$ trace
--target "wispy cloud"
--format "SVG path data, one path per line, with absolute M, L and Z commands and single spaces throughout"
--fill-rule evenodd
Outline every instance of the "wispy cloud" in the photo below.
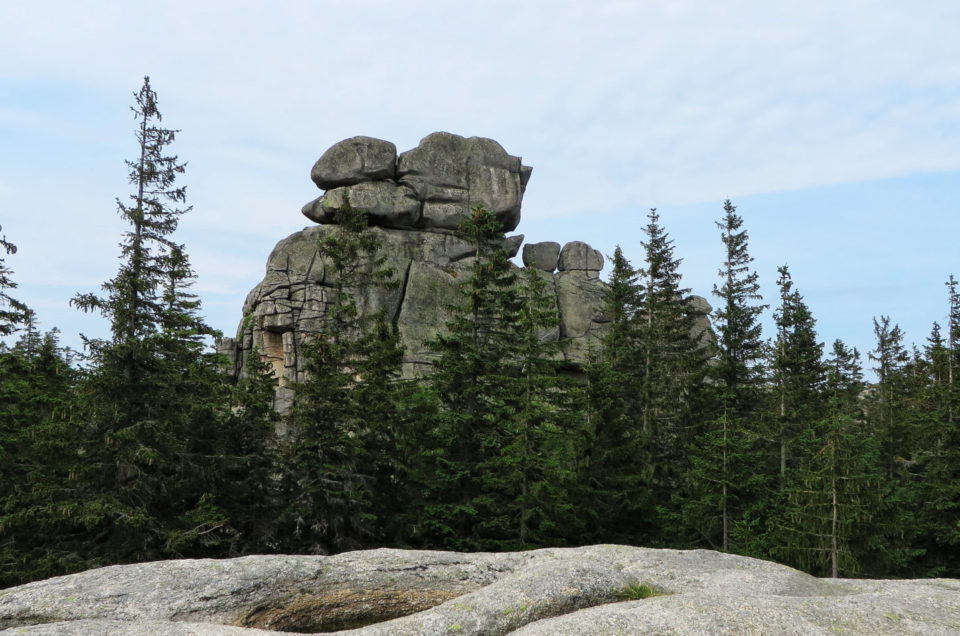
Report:
M 183 131 L 174 150 L 191 163 L 185 176 L 194 210 L 182 229 L 207 291 L 229 293 L 253 279 L 273 243 L 306 224 L 299 207 L 318 193 L 307 177 L 311 163 L 333 142 L 359 133 L 390 139 L 403 151 L 435 129 L 493 137 L 535 169 L 524 204 L 525 219 L 590 219 L 599 214 L 716 200 L 940 171 L 960 171 L 960 3 L 945 0 L 911 4 L 866 0 L 626 2 L 621 0 L 452 3 L 443 0 L 403 3 L 292 0 L 281 3 L 174 0 L 159 7 L 103 0 L 82 3 L 53 0 L 0 5 L 0 144 L 0 195 L 3 230 L 24 246 L 16 267 L 24 284 L 56 281 L 91 286 L 113 275 L 121 227 L 111 199 L 126 193 L 122 160 L 134 150 L 127 106 L 144 73 L 152 75 L 166 123 Z

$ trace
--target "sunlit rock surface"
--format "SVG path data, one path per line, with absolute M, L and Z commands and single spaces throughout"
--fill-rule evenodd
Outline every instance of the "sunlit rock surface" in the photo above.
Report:
M 960 633 L 960 581 L 944 579 L 894 581 L 819 579 L 775 563 L 704 550 L 684 551 L 602 545 L 511 553 L 458 553 L 380 549 L 329 556 L 254 556 L 225 560 L 183 560 L 108 567 L 0 591 L 0 628 L 12 634 L 157 634 L 254 634 L 294 632 L 377 635 L 504 634 L 544 635 L 607 634 L 955 634 Z

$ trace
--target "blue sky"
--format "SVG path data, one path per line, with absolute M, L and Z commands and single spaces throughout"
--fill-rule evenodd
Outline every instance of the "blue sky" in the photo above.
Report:
M 260 279 L 268 252 L 277 241 L 309 224 L 298 209 L 319 194 L 307 176 L 314 160 L 335 141 L 360 134 L 388 139 L 405 151 L 433 130 L 491 137 L 534 168 L 518 230 L 530 241 L 583 239 L 608 255 L 617 243 L 638 263 L 646 210 L 657 206 L 680 255 L 686 285 L 708 298 L 723 256 L 717 228 L 724 198 L 732 198 L 745 220 L 766 298 L 775 305 L 776 266 L 787 263 L 816 317 L 823 341 L 841 338 L 865 352 L 872 347 L 872 317 L 887 313 L 919 344 L 946 312 L 944 279 L 960 272 L 957 244 L 960 228 L 960 2 L 859 1 L 592 2 L 377 2 L 361 1 L 115 3 L 11 0 L 0 5 L 0 226 L 20 252 L 6 259 L 20 285 L 16 295 L 36 308 L 44 328 L 58 326 L 67 344 L 78 345 L 78 333 L 104 335 L 106 324 L 68 308 L 70 296 L 93 290 L 115 273 L 122 225 L 113 200 L 129 193 L 123 161 L 135 154 L 129 105 L 145 74 L 150 74 L 167 125 L 183 130 L 173 150 L 189 163 L 184 179 L 194 211 L 184 218 L 179 235 L 196 267 L 207 319 L 229 335 L 235 330 L 244 296 Z

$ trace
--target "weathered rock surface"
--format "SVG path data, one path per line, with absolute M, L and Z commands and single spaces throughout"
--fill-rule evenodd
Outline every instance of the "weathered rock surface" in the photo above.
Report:
M 522 258 L 524 266 L 538 269 L 549 272 L 553 272 L 557 269 L 560 250 L 560 244 L 555 242 L 541 242 L 537 243 L 529 244 L 523 246 Z
M 314 165 L 311 171 L 311 178 L 318 187 L 325 190 L 375 180 L 396 178 L 397 149 L 393 143 L 370 137 L 358 136 L 337 143 L 326 151 Z
M 302 210 L 303 214 L 317 223 L 333 223 L 337 211 L 350 207 L 367 213 L 371 224 L 380 226 L 410 229 L 416 228 L 420 221 L 422 205 L 411 187 L 391 181 L 374 181 L 336 188 L 329 191 L 323 196 L 305 205 Z
M 560 252 L 558 267 L 560 271 L 571 271 L 582 270 L 598 272 L 603 268 L 603 256 L 599 251 L 580 241 L 573 241 L 566 244 Z
M 291 383 L 303 380 L 304 362 L 299 355 L 303 345 L 312 335 L 322 331 L 334 273 L 317 253 L 318 238 L 335 226 L 319 225 L 300 231 L 279 242 L 270 255 L 264 280 L 249 293 L 243 308 L 244 316 L 235 339 L 226 339 L 221 350 L 233 357 L 238 373 L 255 349 L 271 364 L 279 381 L 277 407 L 286 410 L 292 399 Z M 399 333 L 405 352 L 403 371 L 408 378 L 428 372 L 436 356 L 428 345 L 451 318 L 448 307 L 461 302 L 458 289 L 469 275 L 475 251 L 471 244 L 449 231 L 411 231 L 374 227 L 388 265 L 395 273 L 395 287 L 372 287 L 355 293 L 360 310 L 369 315 L 383 309 Z M 602 313 L 604 283 L 600 282 L 597 271 L 543 272 L 549 291 L 555 295 L 561 326 L 543 336 L 549 341 L 561 340 L 564 359 L 574 368 L 586 363 L 589 351 L 597 346 L 608 319 Z M 504 246 L 510 255 L 518 253 L 523 235 L 507 238 Z
M 458 288 L 470 273 L 474 251 L 470 243 L 456 235 L 455 229 L 475 204 L 495 212 L 508 231 L 519 223 L 522 195 L 532 170 L 491 139 L 434 133 L 424 138 L 418 147 L 397 156 L 394 144 L 367 137 L 355 137 L 338 143 L 324 153 L 311 172 L 315 182 L 328 191 L 302 208 L 305 216 L 319 223 L 279 242 L 270 255 L 264 280 L 249 293 L 236 339 L 225 339 L 221 350 L 231 357 L 239 374 L 255 349 L 272 365 L 279 382 L 277 408 L 285 411 L 292 402 L 291 384 L 305 379 L 301 348 L 312 335 L 322 331 L 333 283 L 331 269 L 317 254 L 317 239 L 332 229 L 338 211 L 349 206 L 366 212 L 382 245 L 386 263 L 396 273 L 396 287 L 368 289 L 356 294 L 361 311 L 370 314 L 384 309 L 399 334 L 405 350 L 403 373 L 410 378 L 429 372 L 435 356 L 428 345 L 451 318 L 447 307 L 459 301 Z M 559 326 L 542 334 L 545 341 L 561 341 L 562 360 L 573 370 L 582 366 L 597 347 L 608 322 L 602 311 L 605 285 L 599 278 L 604 259 L 598 250 L 576 240 L 561 248 L 558 243 L 544 242 L 523 246 L 523 264 L 543 274 L 558 312 Z M 709 303 L 695 296 L 691 305 L 700 317 L 693 338 L 709 334 Z M 512 257 L 519 252 L 524 236 L 507 237 L 504 247 Z
M 472 207 L 479 205 L 491 212 L 502 222 L 505 231 L 514 231 L 520 220 L 520 209 L 524 186 L 531 170 L 521 171 L 521 158 L 507 154 L 500 144 L 491 139 L 476 137 L 467 138 L 444 132 L 436 132 L 425 137 L 416 148 L 401 154 L 398 160 L 397 174 L 401 182 L 412 186 L 424 203 L 422 223 L 424 227 L 455 229 L 468 217 Z
M 365 635 L 514 634 L 534 635 L 591 634 L 960 634 L 960 581 L 945 579 L 898 581 L 818 579 L 782 565 L 713 551 L 682 551 L 603 545 L 499 554 L 469 554 L 381 549 L 330 556 L 255 556 L 226 560 L 185 560 L 108 567 L 0 591 L 0 628 L 12 634 L 104 634 L 209 635 L 274 634 L 293 631 Z M 623 600 L 641 585 L 659 594 L 640 600 Z
M 355 137 L 338 143 L 323 153 L 312 169 L 311 178 L 326 194 L 304 206 L 302 214 L 319 223 L 333 223 L 334 211 L 347 205 L 370 212 L 372 224 L 394 228 L 434 228 L 455 230 L 469 215 L 472 208 L 478 205 L 495 214 L 507 232 L 514 230 L 519 223 L 522 197 L 532 169 L 522 165 L 519 157 L 509 155 L 495 140 L 478 137 L 468 138 L 445 132 L 436 132 L 425 137 L 417 147 L 398 156 L 393 143 L 368 137 Z

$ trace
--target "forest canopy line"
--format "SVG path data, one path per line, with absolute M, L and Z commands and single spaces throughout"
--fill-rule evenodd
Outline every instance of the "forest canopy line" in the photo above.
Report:
M 128 228 L 121 242 L 120 267 L 98 294 L 78 294 L 74 305 L 101 314 L 111 327 L 110 339 L 85 339 L 82 355 L 61 348 L 56 330 L 40 334 L 33 311 L 15 299 L 15 276 L 2 257 L 16 248 L 5 236 L 0 243 L 0 334 L 18 338 L 0 347 L 0 587 L 108 564 L 186 557 L 221 557 L 260 553 L 325 553 L 379 546 L 466 550 L 505 550 L 598 543 L 721 550 L 778 561 L 826 576 L 960 576 L 960 292 L 951 274 L 946 283 L 947 324 L 934 324 L 923 346 L 911 346 L 890 316 L 873 317 L 875 348 L 863 355 L 838 340 L 824 347 L 813 316 L 787 266 L 778 269 L 778 298 L 761 298 L 744 219 L 728 200 L 717 224 L 726 259 L 718 266 L 712 341 L 691 338 L 693 317 L 670 236 L 657 210 L 650 210 L 637 266 L 617 247 L 603 305 L 610 326 L 579 375 L 573 378 L 545 334 L 558 322 L 538 271 L 513 267 L 504 244 L 504 221 L 478 206 L 457 230 L 476 252 L 444 330 L 428 343 L 435 356 L 432 374 L 416 380 L 402 377 L 403 350 L 390 315 L 359 311 L 357 289 L 399 285 L 399 273 L 386 268 L 367 215 L 345 204 L 316 247 L 337 272 L 323 324 L 306 349 L 308 372 L 293 388 L 293 405 L 282 417 L 274 411 L 274 370 L 255 354 L 236 382 L 208 341 L 218 335 L 203 319 L 186 248 L 174 239 L 179 218 L 190 211 L 180 179 L 186 168 L 169 150 L 179 131 L 165 128 L 148 78 L 135 97 L 136 155 L 127 162 L 131 194 L 116 205 Z M 773 310 L 775 333 L 763 335 L 759 317 Z

